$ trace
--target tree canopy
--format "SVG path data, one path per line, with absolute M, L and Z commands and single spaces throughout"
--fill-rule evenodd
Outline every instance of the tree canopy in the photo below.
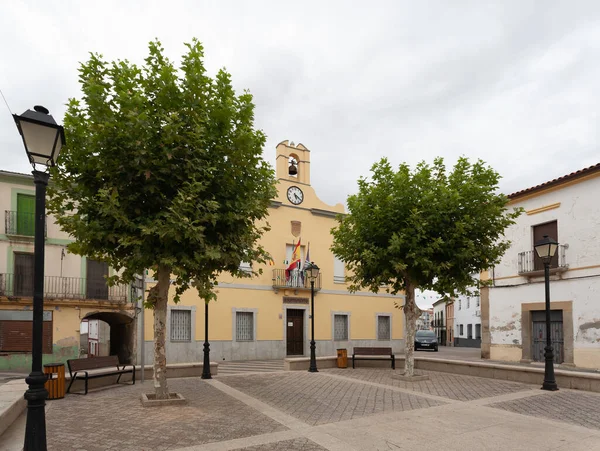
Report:
M 465 158 L 460 158 L 449 174 L 442 158 L 434 159 L 433 166 L 421 161 L 413 171 L 407 164 L 401 164 L 396 172 L 385 158 L 372 166 L 370 179 L 362 178 L 358 181 L 358 192 L 347 199 L 349 214 L 339 218 L 339 225 L 331 230 L 334 238 L 332 250 L 346 265 L 349 271 L 350 291 L 366 288 L 377 293 L 384 284 L 391 293 L 404 293 L 405 301 L 402 307 L 407 318 L 408 332 L 406 345 L 411 361 L 415 322 L 420 312 L 415 303 L 414 294 L 415 288 L 431 290 L 451 297 L 460 293 L 467 294 L 479 286 L 479 281 L 474 275 L 497 264 L 510 243 L 502 238 L 505 228 L 513 223 L 521 210 L 507 211 L 507 196 L 498 192 L 499 174 L 480 160 L 472 164 Z

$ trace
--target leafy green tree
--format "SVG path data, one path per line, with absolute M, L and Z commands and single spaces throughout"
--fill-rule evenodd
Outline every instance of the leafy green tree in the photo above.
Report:
M 110 278 L 109 283 L 127 283 L 148 267 L 154 270 L 157 283 L 149 292 L 146 307 L 154 310 L 154 375 L 156 398 L 168 397 L 165 346 L 166 317 L 169 285 L 175 285 L 175 303 L 184 291 L 193 287 L 206 303 L 215 297 L 213 288 L 220 273 L 226 272 L 239 277 L 250 276 L 239 269 L 240 261 L 266 263 L 269 254 L 257 241 L 269 227 L 265 220 L 271 200 L 276 195 L 274 172 L 261 157 L 266 135 L 254 128 L 254 108 L 251 93 L 235 94 L 229 73 L 221 69 L 214 79 L 206 74 L 203 59 L 203 46 L 193 39 L 178 69 L 165 56 L 159 41 L 149 43 L 149 54 L 141 68 L 127 61 L 104 62 L 101 55 L 93 54 L 79 69 L 82 100 L 70 99 L 64 122 L 68 142 L 53 173 L 54 186 L 49 192 L 49 211 L 56 216 L 58 224 L 75 239 L 69 251 L 109 263 L 119 274 Z
M 417 318 L 422 314 L 415 301 L 415 289 L 433 290 L 447 296 L 469 293 L 480 282 L 472 275 L 496 265 L 510 244 L 503 239 L 503 232 L 521 212 L 517 210 L 507 211 L 507 197 L 498 192 L 499 175 L 479 159 L 474 165 L 464 158 L 460 158 L 448 175 L 442 158 L 436 158 L 432 166 L 421 161 L 412 172 L 408 164 L 401 164 L 396 172 L 385 158 L 373 166 L 371 180 L 361 178 L 358 182 L 358 193 L 349 197 L 347 202 L 349 214 L 338 218 L 339 225 L 332 230 L 334 241 L 331 251 L 346 263 L 349 272 L 350 292 L 365 288 L 377 293 L 383 284 L 393 295 L 404 291 L 404 304 L 395 306 L 403 309 L 407 323 L 405 375 L 414 375 L 414 341 Z

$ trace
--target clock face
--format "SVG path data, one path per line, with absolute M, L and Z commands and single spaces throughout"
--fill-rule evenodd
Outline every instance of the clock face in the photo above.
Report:
M 303 201 L 303 193 L 301 189 L 295 186 L 292 186 L 288 188 L 287 193 L 287 197 L 290 202 L 295 205 L 300 205 Z

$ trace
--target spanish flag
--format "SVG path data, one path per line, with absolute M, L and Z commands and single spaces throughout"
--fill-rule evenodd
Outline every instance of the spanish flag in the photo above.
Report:
M 286 278 L 289 278 L 289 272 L 300 267 L 301 262 L 300 247 L 301 243 L 301 239 L 300 238 L 298 242 L 294 248 L 289 266 L 286 270 Z

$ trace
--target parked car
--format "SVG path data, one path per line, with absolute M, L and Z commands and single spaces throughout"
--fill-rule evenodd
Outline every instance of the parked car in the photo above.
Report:
M 434 332 L 429 330 L 417 330 L 415 336 L 414 347 L 415 351 L 421 349 L 431 349 L 435 352 L 438 352 L 438 343 L 437 338 Z

